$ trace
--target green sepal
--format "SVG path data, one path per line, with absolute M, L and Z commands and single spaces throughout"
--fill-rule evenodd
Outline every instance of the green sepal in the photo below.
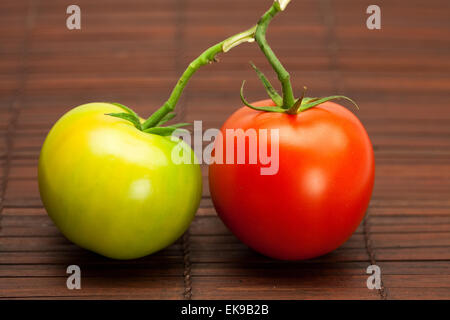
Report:
M 287 113 L 293 115 L 297 114 L 302 104 L 305 97 L 305 94 L 307 89 L 304 85 L 303 90 L 301 97 L 294 103 L 294 105 L 287 110 Z
M 170 127 L 180 128 L 183 127 L 193 125 L 190 123 L 178 123 L 176 124 L 170 125 Z
M 171 112 L 169 113 L 163 117 L 157 125 L 157 126 L 161 126 L 167 122 L 173 119 L 176 115 L 175 113 Z
M 240 94 L 241 99 L 242 103 L 248 107 L 255 110 L 269 112 L 274 112 L 285 113 L 286 111 L 286 109 L 279 107 L 271 106 L 267 106 L 259 107 L 253 106 L 247 102 L 245 98 L 243 93 L 245 82 L 245 80 L 244 80 L 241 87 Z
M 251 62 L 250 63 L 250 64 L 257 74 L 258 77 L 264 86 L 270 98 L 274 101 L 277 106 L 281 107 L 283 104 L 283 99 L 272 85 L 270 82 L 262 72 Z
M 175 130 L 179 129 L 179 125 L 170 126 L 164 127 L 152 127 L 144 130 L 144 132 L 148 133 L 153 134 L 164 136 L 170 136 Z
M 119 107 L 131 114 L 135 116 L 135 117 L 139 119 L 139 117 L 137 113 L 135 111 L 128 107 L 119 103 L 113 102 L 114 103 L 109 103 L 111 104 Z
M 359 107 L 355 101 L 345 96 L 335 95 L 337 96 L 332 96 L 321 98 L 308 98 L 308 102 L 300 106 L 299 111 L 301 112 L 321 104 L 328 101 L 336 99 L 344 99 L 350 101 L 359 111 Z
M 142 127 L 139 118 L 133 114 L 127 113 L 109 113 L 105 115 L 107 115 L 123 119 L 128 121 L 132 123 L 137 129 L 142 130 Z
M 302 103 L 305 104 L 315 101 L 321 99 L 319 98 L 314 98 L 308 97 L 304 97 Z

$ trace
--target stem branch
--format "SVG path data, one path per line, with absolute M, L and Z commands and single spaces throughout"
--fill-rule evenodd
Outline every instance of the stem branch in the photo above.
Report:
M 257 25 L 245 31 L 235 35 L 207 49 L 199 56 L 191 62 L 178 81 L 171 94 L 168 100 L 141 125 L 143 130 L 157 126 L 164 117 L 175 109 L 177 103 L 187 83 L 194 73 L 201 67 L 214 61 L 217 54 L 228 51 L 234 47 L 244 42 L 251 42 L 256 40 L 259 46 L 267 58 L 277 74 L 283 89 L 283 108 L 290 108 L 295 102 L 290 81 L 290 76 L 269 46 L 265 36 L 267 29 L 269 23 L 278 12 L 283 11 L 291 0 L 275 0 L 271 7 L 261 18 Z
M 270 47 L 266 39 L 266 34 L 267 28 L 270 22 L 276 14 L 284 8 L 280 7 L 279 1 L 275 1 L 271 8 L 263 15 L 257 25 L 257 28 L 255 34 L 255 39 L 259 46 L 262 51 L 277 74 L 278 78 L 282 85 L 283 97 L 283 108 L 290 108 L 295 102 L 295 100 L 290 80 L 290 76 L 286 69 L 283 66 L 273 51 Z
M 179 99 L 184 89 L 192 75 L 201 67 L 214 61 L 217 54 L 228 51 L 234 47 L 244 42 L 250 42 L 254 41 L 256 26 L 252 27 L 252 28 L 228 38 L 225 40 L 207 49 L 199 56 L 191 62 L 178 81 L 167 101 L 142 124 L 143 130 L 156 126 L 166 115 L 174 110 Z

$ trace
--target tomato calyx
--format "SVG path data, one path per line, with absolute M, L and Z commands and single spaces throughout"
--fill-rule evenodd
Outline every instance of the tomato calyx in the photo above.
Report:
M 305 85 L 303 88 L 303 91 L 301 96 L 294 104 L 294 105 L 287 110 L 286 113 L 291 114 L 293 115 L 298 113 L 301 107 L 303 101 L 305 97 L 305 95 L 307 88 Z
M 174 118 L 176 114 L 172 112 L 167 113 L 154 127 L 144 128 L 143 123 L 137 113 L 130 108 L 126 106 L 119 103 L 109 103 L 121 108 L 127 112 L 119 113 L 109 113 L 105 115 L 116 117 L 130 122 L 139 130 L 147 133 L 154 134 L 162 136 L 170 136 L 174 131 L 183 127 L 191 125 L 190 123 L 180 123 L 174 124 L 167 126 L 162 126 L 166 123 Z
M 241 87 L 240 92 L 240 97 L 243 104 L 248 107 L 257 111 L 270 112 L 285 113 L 291 115 L 295 115 L 301 112 L 305 111 L 309 109 L 317 106 L 325 102 L 332 100 L 344 99 L 351 102 L 355 106 L 358 111 L 359 107 L 355 101 L 348 97 L 341 95 L 335 95 L 321 98 L 313 97 L 305 97 L 305 95 L 307 88 L 303 86 L 303 90 L 304 89 L 300 98 L 295 100 L 295 103 L 291 107 L 287 107 L 283 106 L 282 102 L 281 97 L 278 93 L 273 87 L 267 79 L 256 67 L 257 66 L 252 65 L 257 72 L 258 76 L 266 89 L 269 96 L 276 105 L 277 106 L 262 106 L 260 107 L 251 105 L 244 97 L 244 88 L 246 81 L 244 80 Z
M 141 122 L 138 115 L 130 108 L 126 106 L 119 103 L 109 103 L 111 104 L 119 107 L 126 111 L 125 113 L 109 113 L 105 115 L 107 115 L 123 119 L 128 121 L 132 123 L 138 130 L 142 130 Z
M 248 103 L 244 97 L 243 91 L 245 80 L 242 84 L 240 94 L 241 100 L 247 107 L 264 112 L 272 112 L 285 113 L 291 115 L 295 115 L 330 100 L 339 99 L 344 99 L 349 101 L 359 109 L 355 101 L 345 96 L 340 95 L 336 95 L 320 98 L 309 98 L 305 97 L 305 86 L 300 98 L 296 99 L 293 92 L 289 74 L 275 54 L 267 42 L 266 35 L 267 29 L 270 22 L 278 12 L 283 11 L 291 0 L 276 0 L 268 11 L 262 16 L 257 25 L 255 32 L 255 39 L 258 45 L 277 75 L 282 87 L 282 95 L 279 94 L 264 74 L 251 62 L 250 63 L 265 88 L 267 93 L 276 106 L 267 106 L 257 107 Z

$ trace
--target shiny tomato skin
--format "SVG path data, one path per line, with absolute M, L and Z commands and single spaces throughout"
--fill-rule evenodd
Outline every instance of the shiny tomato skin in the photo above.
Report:
M 63 234 L 74 243 L 84 248 L 114 259 L 134 259 L 153 253 L 171 244 L 185 232 L 194 216 L 200 202 L 202 186 L 201 171 L 198 164 L 176 164 L 171 161 L 171 150 L 177 144 L 168 137 L 145 133 L 137 129 L 128 121 L 106 115 L 106 113 L 119 113 L 125 111 L 114 105 L 106 103 L 90 103 L 75 108 L 64 115 L 53 127 L 46 138 L 40 154 L 38 170 L 39 189 L 42 201 L 50 217 Z
M 276 175 L 260 175 L 260 168 L 268 165 L 254 164 L 211 164 L 209 168 L 209 182 L 211 196 L 218 215 L 229 229 L 243 242 L 255 250 L 269 257 L 285 260 L 301 260 L 317 257 L 330 252 L 342 245 L 354 232 L 362 220 L 369 203 L 374 183 L 374 157 L 372 145 L 364 127 L 353 113 L 336 103 L 328 102 L 294 115 L 256 111 L 245 106 L 230 116 L 221 129 L 226 146 L 226 129 L 279 129 L 279 169 Z M 272 101 L 261 101 L 253 104 L 257 106 L 274 105 Z

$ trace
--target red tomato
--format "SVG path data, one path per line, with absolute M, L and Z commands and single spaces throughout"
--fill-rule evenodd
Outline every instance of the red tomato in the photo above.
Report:
M 298 260 L 312 258 L 328 253 L 342 245 L 354 232 L 362 220 L 369 203 L 374 183 L 374 156 L 372 146 L 366 131 L 361 123 L 353 113 L 336 103 L 328 102 L 295 115 L 256 111 L 247 107 L 237 110 L 225 123 L 221 129 L 224 143 L 223 153 L 226 158 L 226 129 L 279 129 L 279 169 L 276 175 L 261 175 L 260 167 L 268 167 L 259 162 L 255 164 L 212 164 L 209 168 L 209 180 L 211 196 L 218 214 L 228 228 L 243 242 L 255 250 L 270 257 L 286 260 Z M 252 105 L 259 106 L 274 105 L 271 100 L 257 102 Z M 246 143 L 246 155 L 250 145 Z

